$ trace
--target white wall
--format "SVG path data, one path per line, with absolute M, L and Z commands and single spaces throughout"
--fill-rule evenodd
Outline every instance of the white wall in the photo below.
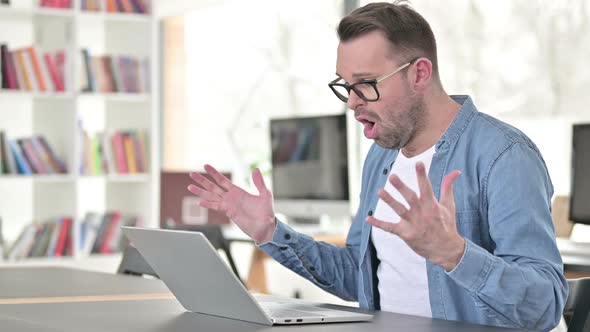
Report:
M 212 5 L 216 5 L 226 1 L 227 0 L 152 0 L 152 11 L 156 17 L 160 17 L 180 15 L 188 11 L 192 10 L 205 8 Z

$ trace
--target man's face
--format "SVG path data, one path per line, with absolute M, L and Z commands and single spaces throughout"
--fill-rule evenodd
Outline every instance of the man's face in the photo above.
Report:
M 407 68 L 377 84 L 380 95 L 379 101 L 371 102 L 364 101 L 351 90 L 347 105 L 350 109 L 354 110 L 356 119 L 364 125 L 364 134 L 367 138 L 372 139 L 383 148 L 401 149 L 409 142 L 424 125 L 424 109 L 422 97 L 412 91 L 410 86 L 411 78 L 406 75 Z M 408 59 L 396 60 L 392 55 L 392 50 L 389 42 L 381 32 L 375 31 L 340 44 L 337 53 L 337 75 L 351 85 L 364 79 L 375 79 L 386 75 L 405 63 Z

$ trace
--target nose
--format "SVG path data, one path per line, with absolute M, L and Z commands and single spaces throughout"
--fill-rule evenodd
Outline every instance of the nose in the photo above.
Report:
M 355 91 L 351 89 L 351 91 L 350 91 L 347 103 L 347 107 L 351 109 L 351 110 L 355 110 L 358 106 L 362 105 L 366 102 L 364 100 L 357 95 Z

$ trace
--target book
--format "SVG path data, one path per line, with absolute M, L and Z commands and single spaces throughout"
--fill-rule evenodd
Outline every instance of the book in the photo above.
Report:
M 112 244 L 114 236 L 115 236 L 116 230 L 120 228 L 122 220 L 121 219 L 121 215 L 118 211 L 113 211 L 109 216 L 108 224 L 105 230 L 104 235 L 100 244 L 99 253 L 104 254 L 109 254 L 114 252 Z
M 30 91 L 34 90 L 33 85 L 31 81 L 32 75 L 29 71 L 23 50 L 15 50 L 13 54 L 16 58 L 17 70 L 20 74 L 20 78 L 23 84 L 18 83 L 26 90 Z
M 16 140 L 8 140 L 10 148 L 15 159 L 18 171 L 18 174 L 23 174 L 28 175 L 32 174 L 32 170 L 30 166 L 24 157 Z
M 124 8 L 122 2 L 122 0 L 115 0 L 115 4 L 117 9 L 117 12 L 122 12 L 120 13 L 124 12 Z
M 34 240 L 34 236 L 36 231 L 36 226 L 32 223 L 26 226 L 21 232 L 16 240 L 11 247 L 7 255 L 8 255 L 7 259 L 11 261 L 21 258 L 24 258 L 28 252 L 31 245 Z
M 7 152 L 5 142 L 6 139 L 4 131 L 0 131 L 0 174 L 8 174 Z
M 101 150 L 102 149 L 101 144 L 101 139 L 97 133 L 91 139 L 91 151 L 93 164 L 91 165 L 93 170 L 93 174 L 99 175 L 104 174 L 103 165 L 103 160 Z
M 134 173 L 132 174 L 138 173 L 137 162 L 137 160 L 133 145 L 133 142 L 130 133 L 124 133 L 123 135 L 123 139 L 124 149 L 126 160 L 127 161 L 128 173 Z
M 56 155 L 51 147 L 43 135 L 38 135 L 33 138 L 37 139 L 40 144 L 43 148 L 49 157 L 50 162 L 53 168 L 57 170 L 57 173 L 64 174 L 68 172 L 67 166 L 66 165 L 64 161 L 63 161 Z
M 106 0 L 106 11 L 110 13 L 114 13 L 117 12 L 117 7 L 115 3 L 115 0 Z
M 61 225 L 60 225 L 58 237 L 54 253 L 54 256 L 62 256 L 66 254 L 66 249 L 68 234 L 70 231 L 72 220 L 70 217 L 63 217 Z
M 101 156 L 103 160 L 104 165 L 105 173 L 113 174 L 117 173 L 116 163 L 115 163 L 112 145 L 110 141 L 111 132 L 112 131 L 108 130 L 101 134 L 101 144 L 102 147 L 101 152 Z
M 31 138 L 23 138 L 17 140 L 18 143 L 22 150 L 24 155 L 32 169 L 35 174 L 48 174 L 49 172 L 46 164 L 42 160 L 41 156 L 39 156 L 36 150 L 31 142 Z
M 142 3 L 138 0 L 130 0 L 130 2 L 132 6 L 135 13 L 141 14 L 145 14 L 146 11 L 145 10 Z
M 139 132 L 134 132 L 129 134 L 131 138 L 133 144 L 133 148 L 137 166 L 137 170 L 140 174 L 141 173 L 147 172 L 143 143 L 140 139 L 139 136 L 142 134 Z
M 119 132 L 115 132 L 112 137 L 111 142 L 112 140 L 112 147 L 114 152 L 115 162 L 117 169 L 117 173 L 124 174 L 128 173 L 128 169 L 126 156 L 123 141 L 123 135 Z
M 32 66 L 32 71 L 37 84 L 38 90 L 39 91 L 43 92 L 47 91 L 47 87 L 44 76 L 42 72 L 41 62 L 39 60 L 37 52 L 34 47 L 29 47 L 24 50 L 29 54 L 27 54 L 31 62 Z
M 3 89 L 8 89 L 9 87 L 8 80 L 8 76 L 7 57 L 8 49 L 6 44 L 0 44 L 0 69 L 1 85 L 0 87 Z
M 82 89 L 83 92 L 98 92 L 95 82 L 95 75 L 92 63 L 92 59 L 87 49 L 82 49 L 81 52 L 87 80 L 85 83 L 86 84 Z
M 130 1 L 131 0 L 120 0 L 121 3 L 123 7 L 125 13 L 133 13 L 134 11 L 134 9 Z
M 60 231 L 63 218 L 59 217 L 54 220 L 54 226 L 50 238 L 46 252 L 46 256 L 49 257 L 54 257 L 55 255 L 55 250 L 59 236 Z
M 83 225 L 81 233 L 81 254 L 85 255 L 89 255 L 92 251 L 93 246 L 96 241 L 99 229 L 103 220 L 103 216 L 97 213 L 92 212 L 88 212 L 85 216 L 83 221 Z
M 6 55 L 5 62 L 6 67 L 5 68 L 7 76 L 8 86 L 9 89 L 19 89 L 20 86 L 18 80 L 14 57 L 13 52 L 7 51 L 5 55 Z
M 38 137 L 35 136 L 31 138 L 30 137 L 29 141 L 34 150 L 34 152 L 46 171 L 47 174 L 52 174 L 59 173 L 59 169 L 54 165 L 53 165 L 50 157 L 48 153 L 44 148 L 40 142 Z
M 108 86 L 106 80 L 106 73 L 105 73 L 101 58 L 96 56 L 92 56 L 94 57 L 90 57 L 95 81 L 94 80 L 94 84 L 97 90 L 93 92 L 109 92 Z
M 40 257 L 45 256 L 51 238 L 52 228 L 55 223 L 48 221 L 39 225 L 37 231 L 35 238 L 34 244 L 28 256 L 29 257 Z
M 91 253 L 100 253 L 100 250 L 102 243 L 104 240 L 105 233 L 109 225 L 111 218 L 111 213 L 105 213 L 102 217 L 102 219 L 97 230 L 97 232 L 96 237 L 91 250 Z
M 108 87 L 108 91 L 111 92 L 117 92 L 119 91 L 113 70 L 112 65 L 112 57 L 110 56 L 103 56 L 102 59 L 103 67 L 105 74 L 105 78 L 106 82 L 105 83 Z
M 62 50 L 55 53 L 55 62 L 58 74 L 62 81 L 64 86 L 64 91 L 67 89 L 68 85 L 65 74 L 66 72 L 66 51 Z
M 4 163 L 5 161 L 5 166 L 4 170 L 5 174 L 17 174 L 18 170 L 15 159 L 10 147 L 8 138 L 4 132 L 1 132 L 4 134 L 4 138 L 2 144 L 3 155 L 2 156 Z
M 54 91 L 59 92 L 64 92 L 65 90 L 63 80 L 61 76 L 59 75 L 57 67 L 56 62 L 53 58 L 51 53 L 44 53 L 43 58 L 49 75 L 54 86 Z

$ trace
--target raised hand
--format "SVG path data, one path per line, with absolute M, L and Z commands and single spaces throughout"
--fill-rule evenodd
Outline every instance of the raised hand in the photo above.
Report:
M 453 183 L 461 173 L 456 170 L 445 176 L 442 183 L 440 201 L 437 201 L 433 191 L 423 163 L 419 162 L 416 166 L 420 195 L 419 196 L 402 182 L 396 175 L 390 176 L 389 180 L 405 199 L 410 208 L 395 199 L 386 191 L 382 189 L 378 192 L 379 197 L 393 209 L 400 217 L 400 223 L 392 223 L 379 220 L 371 216 L 366 219 L 368 223 L 383 230 L 397 235 L 407 243 L 416 253 L 435 264 L 442 266 L 447 271 L 453 270 L 461 260 L 465 247 L 465 239 L 457 232 L 455 212 L 456 214 L 453 192 Z
M 225 213 L 231 219 L 235 222 L 237 226 L 249 236 L 257 243 L 263 243 L 271 240 L 275 229 L 275 214 L 273 208 L 273 197 L 271 192 L 267 189 L 260 171 L 257 167 L 252 174 L 253 181 L 260 195 L 252 195 L 234 184 L 210 165 L 205 165 L 205 171 L 210 175 L 214 182 L 200 174 L 193 172 L 189 176 L 200 186 L 192 185 L 188 185 L 188 190 L 203 199 L 199 202 L 200 206 Z

